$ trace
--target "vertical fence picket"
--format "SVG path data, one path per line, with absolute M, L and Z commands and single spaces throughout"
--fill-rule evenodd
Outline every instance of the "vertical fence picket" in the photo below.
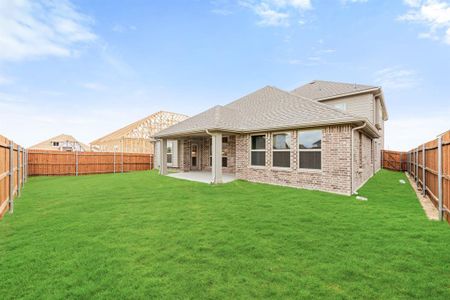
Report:
M 14 195 L 14 144 L 11 140 L 10 144 L 9 159 L 9 207 L 9 212 L 13 214 L 14 209 L 14 205 L 13 201 Z
M 78 175 L 78 169 L 79 165 L 78 158 L 78 151 L 75 151 L 75 172 L 77 177 Z
M 442 136 L 439 136 L 438 139 L 438 199 L 439 219 L 442 220 L 443 218 L 443 201 L 442 184 L 443 180 L 442 175 Z
M 422 194 L 425 195 L 426 195 L 426 148 L 424 143 L 422 146 Z
M 21 160 L 20 154 L 21 150 L 20 146 L 18 146 L 17 151 L 17 174 L 16 179 L 17 177 L 17 196 L 20 196 L 21 192 L 21 178 L 20 173 L 21 169 L 21 165 L 20 158 Z

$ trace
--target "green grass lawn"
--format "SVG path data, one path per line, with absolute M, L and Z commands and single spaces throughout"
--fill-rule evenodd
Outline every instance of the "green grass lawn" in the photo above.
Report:
M 381 171 L 360 190 L 360 194 L 369 198 L 369 202 L 361 202 L 352 197 L 240 181 L 218 186 L 190 182 L 160 176 L 155 172 L 144 172 L 74 177 L 44 177 L 30 178 L 21 197 L 16 203 L 14 215 L 6 215 L 0 223 L 0 299 L 19 298 L 239 298 L 397 298 L 450 299 L 450 229 L 447 223 L 428 221 L 411 187 L 398 182 L 406 177 L 400 173 Z

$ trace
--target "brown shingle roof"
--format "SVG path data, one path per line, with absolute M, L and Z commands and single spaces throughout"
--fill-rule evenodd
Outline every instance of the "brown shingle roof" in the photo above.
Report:
M 219 130 L 233 132 L 251 132 L 267 130 L 272 130 L 297 127 L 298 128 L 316 126 L 328 124 L 341 124 L 362 121 L 366 119 L 355 116 L 319 102 L 294 95 L 274 87 L 267 86 L 235 101 L 225 106 L 217 106 L 161 131 L 156 137 L 164 137 L 203 132 L 207 130 Z

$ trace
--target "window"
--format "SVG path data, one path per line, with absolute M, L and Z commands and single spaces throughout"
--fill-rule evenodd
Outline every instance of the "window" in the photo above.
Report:
M 52 144 L 54 147 L 58 147 L 59 146 L 59 142 L 52 142 Z
M 321 169 L 321 153 L 322 149 L 321 145 L 322 141 L 322 130 L 310 130 L 308 131 L 299 131 L 298 135 L 299 145 L 299 168 L 304 169 Z
M 251 165 L 254 166 L 265 166 L 266 140 L 265 135 L 253 135 L 255 136 L 251 136 Z
M 273 150 L 272 154 L 273 164 L 272 162 L 273 167 L 281 167 L 290 168 L 290 151 L 291 135 L 288 133 L 283 133 L 279 134 L 273 134 Z
M 343 111 L 346 111 L 347 109 L 347 104 L 345 103 L 336 103 L 338 104 L 334 104 L 334 107 Z
M 171 164 L 172 162 L 172 144 L 171 142 L 167 142 L 167 164 Z

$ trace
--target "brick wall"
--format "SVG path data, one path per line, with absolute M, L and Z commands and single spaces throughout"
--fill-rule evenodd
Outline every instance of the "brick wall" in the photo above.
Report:
M 254 167 L 250 166 L 250 135 L 246 134 L 238 135 L 236 139 L 236 176 L 241 179 L 257 182 L 276 184 L 310 189 L 314 189 L 350 195 L 351 191 L 351 128 L 348 124 L 344 126 L 331 126 L 322 128 L 322 170 L 302 170 L 298 168 L 297 135 L 297 130 L 287 131 L 291 133 L 291 167 L 288 169 L 272 168 L 272 133 L 266 133 L 266 165 L 263 167 Z
M 180 156 L 184 156 L 179 160 L 183 162 L 180 166 L 183 171 L 191 171 L 191 147 L 192 143 L 196 143 L 199 148 L 199 154 L 198 158 L 199 168 L 198 170 L 207 171 L 211 171 L 210 160 L 210 143 L 211 137 L 202 137 L 204 138 L 188 139 L 183 140 L 183 150 Z M 228 143 L 223 143 L 223 148 L 227 153 L 227 167 L 223 167 L 222 170 L 225 173 L 235 173 L 236 151 L 236 136 L 228 136 Z
M 354 190 L 356 190 L 361 186 L 374 174 L 375 169 L 375 158 L 377 155 L 379 156 L 376 143 L 375 142 L 372 149 L 372 139 L 371 139 L 362 133 L 355 132 L 354 137 L 354 155 L 353 159 L 354 163 Z

